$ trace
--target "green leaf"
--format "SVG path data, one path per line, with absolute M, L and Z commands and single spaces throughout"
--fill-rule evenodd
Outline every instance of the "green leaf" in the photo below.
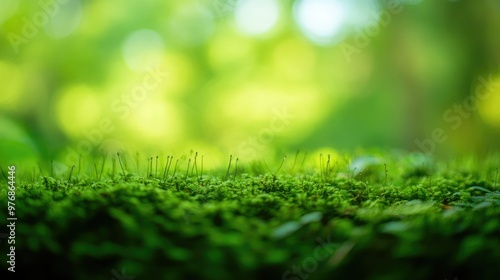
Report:
M 322 219 L 322 213 L 320 212 L 313 212 L 306 214 L 300 218 L 300 221 L 303 225 L 309 223 L 319 221 Z
M 2 164 L 12 164 L 16 163 L 21 160 L 33 159 L 38 156 L 38 152 L 36 146 L 32 140 L 21 126 L 1 116 L 0 117 L 0 159 L 2 162 Z
M 477 190 L 489 193 L 491 193 L 491 191 L 482 187 L 478 186 L 472 186 L 474 187 L 471 187 L 467 190 L 471 191 L 469 190 Z
M 280 226 L 276 229 L 274 230 L 273 234 L 272 234 L 274 238 L 280 239 L 290 235 L 302 227 L 302 224 L 299 223 L 294 221 L 290 221 Z

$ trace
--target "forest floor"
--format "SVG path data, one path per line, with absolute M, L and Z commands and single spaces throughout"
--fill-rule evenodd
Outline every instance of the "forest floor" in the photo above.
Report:
M 364 156 L 350 159 L 345 165 L 331 160 L 329 156 L 321 155 L 316 166 L 301 165 L 300 160 L 274 163 L 271 171 L 265 163 L 239 164 L 235 161 L 220 170 L 203 171 L 199 158 L 191 160 L 182 168 L 168 160 L 164 169 L 158 170 L 152 158 L 144 175 L 134 174 L 118 158 L 112 169 L 94 165 L 95 172 L 74 172 L 68 177 L 55 178 L 47 174 L 29 178 L 16 178 L 14 203 L 7 212 L 9 195 L 8 183 L 0 192 L 0 197 L 4 210 L 0 211 L 0 220 L 12 223 L 8 218 L 16 217 L 13 239 L 11 227 L 0 229 L 1 275 L 10 275 L 9 253 L 15 252 L 15 269 L 18 274 L 31 273 L 56 279 L 294 279 L 500 279 L 500 187 L 498 175 L 500 157 L 491 157 L 487 160 L 463 159 L 452 161 L 437 161 L 425 156 Z M 7 170 L 4 174 L 7 183 L 9 175 Z

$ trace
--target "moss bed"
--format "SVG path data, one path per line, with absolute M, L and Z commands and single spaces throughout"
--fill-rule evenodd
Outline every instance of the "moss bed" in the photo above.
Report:
M 344 164 L 332 163 L 324 155 L 318 166 L 299 166 L 297 162 L 273 165 L 274 171 L 267 171 L 258 163 L 230 167 L 201 173 L 200 166 L 194 166 L 174 175 L 156 171 L 141 175 L 129 171 L 127 167 L 104 171 L 102 176 L 82 173 L 62 176 L 18 177 L 16 184 L 16 273 L 37 275 L 45 279 L 291 279 L 500 279 L 500 189 L 498 181 L 498 157 L 492 157 L 488 160 L 467 159 L 437 162 L 427 157 L 386 157 L 378 155 L 353 158 Z M 7 261 L 8 246 L 5 237 L 0 245 L 2 256 L 2 275 L 12 276 Z M 7 221 L 7 183 L 0 193 L 5 210 L 0 212 L 0 220 Z

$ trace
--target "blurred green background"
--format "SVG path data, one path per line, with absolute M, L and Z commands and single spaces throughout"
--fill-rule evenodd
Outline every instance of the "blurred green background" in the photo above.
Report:
M 326 147 L 344 151 L 374 148 L 429 152 L 438 155 L 487 154 L 500 148 L 500 0 L 463 1 L 283 0 L 131 1 L 44 0 L 40 1 L 1 0 L 0 5 L 0 160 L 3 165 L 29 159 L 58 158 L 71 165 L 79 156 L 120 151 L 169 154 L 195 150 L 213 159 L 224 158 L 231 154 L 247 159 L 288 152 L 314 150 Z M 472 99 L 474 107 L 456 107 Z M 484 98 L 474 98 L 479 91 Z

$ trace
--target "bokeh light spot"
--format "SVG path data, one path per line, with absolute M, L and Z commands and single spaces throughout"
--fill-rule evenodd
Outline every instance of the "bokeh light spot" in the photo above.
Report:
M 290 141 L 299 141 L 305 137 L 310 130 L 314 128 L 313 124 L 317 122 L 336 105 L 326 101 L 325 97 L 319 94 L 319 90 L 313 85 L 306 85 L 302 86 L 277 83 L 260 79 L 254 79 L 222 93 L 214 108 L 219 113 L 209 115 L 210 126 L 217 131 L 224 130 L 225 134 L 218 136 L 217 141 L 230 148 L 239 147 L 242 141 L 250 137 L 255 136 L 273 126 L 270 122 L 277 117 L 283 121 L 278 133 L 273 134 L 273 138 L 287 137 Z M 228 126 L 227 123 L 234 120 L 238 120 L 238 126 Z M 304 108 L 314 108 L 314 110 L 304 110 Z
M 127 121 L 129 128 L 130 135 L 140 142 L 150 142 L 156 145 L 158 144 L 158 140 L 162 140 L 162 145 L 176 139 L 178 140 L 181 132 L 180 118 L 178 112 L 178 106 L 175 106 L 162 100 L 149 99 L 141 103 L 139 107 L 133 111 L 129 122 Z
M 235 15 L 238 28 L 244 33 L 252 36 L 261 35 L 271 30 L 276 24 L 278 20 L 280 12 L 280 8 L 278 2 L 275 0 L 240 0 L 237 5 Z
M 189 4 L 183 3 L 175 12 L 169 23 L 170 30 L 177 42 L 187 46 L 197 46 L 206 42 L 212 35 L 215 29 L 215 23 L 214 18 L 210 10 L 203 5 L 191 3 Z
M 46 8 L 44 11 L 48 13 L 50 20 L 46 27 L 46 31 L 49 36 L 53 38 L 62 38 L 67 36 L 73 33 L 80 25 L 83 11 L 82 5 L 79 0 L 70 0 L 66 1 L 53 1 L 53 5 L 49 6 L 52 8 Z
M 294 4 L 294 17 L 299 27 L 306 36 L 314 42 L 318 44 L 329 44 L 333 42 L 335 38 L 341 31 L 347 19 L 346 8 L 347 8 L 343 2 L 336 0 L 300 0 Z
M 22 81 L 21 74 L 17 66 L 7 63 L 0 61 L 0 76 L 2 80 L 1 90 L 0 97 L 0 107 L 9 107 L 16 103 L 21 95 L 21 87 Z
M 486 122 L 493 126 L 500 127 L 500 76 L 499 76 L 489 84 L 482 87 L 483 92 L 480 93 L 481 96 L 486 96 L 478 105 L 479 110 L 482 117 Z
M 82 133 L 87 129 L 97 128 L 98 126 L 102 111 L 102 107 L 98 97 L 91 89 L 84 85 L 80 85 L 69 89 L 62 93 L 57 100 L 56 109 L 57 119 L 61 128 L 71 137 L 81 137 Z
M 134 71 L 139 72 L 143 72 L 155 65 L 162 60 L 164 48 L 163 40 L 157 32 L 150 30 L 138 30 L 129 35 L 123 45 L 123 57 L 128 67 Z

